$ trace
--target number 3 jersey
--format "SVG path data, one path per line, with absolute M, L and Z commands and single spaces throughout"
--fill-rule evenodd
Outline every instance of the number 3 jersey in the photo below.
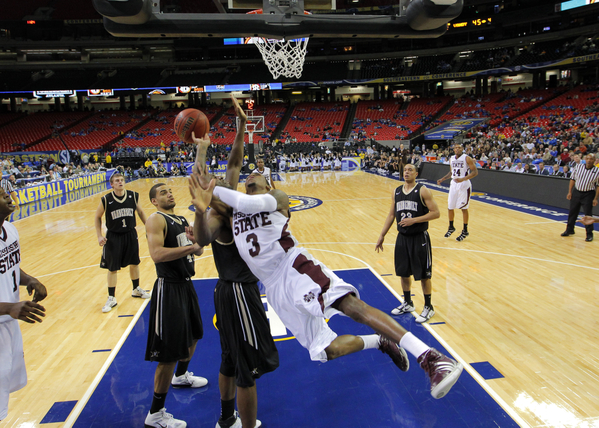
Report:
M 407 227 L 400 226 L 400 222 L 405 218 L 413 218 L 422 216 L 428 213 L 429 211 L 422 199 L 421 192 L 423 185 L 418 182 L 410 191 L 406 193 L 403 185 L 399 186 L 395 191 L 395 214 L 399 233 L 406 235 L 412 235 L 426 231 L 428 228 L 428 222 L 416 223 Z
M 233 216 L 232 227 L 236 245 L 242 258 L 254 274 L 263 282 L 270 282 L 271 277 L 274 277 L 286 260 L 293 260 L 301 249 L 297 247 L 297 241 L 288 230 L 289 219 L 279 212 L 264 212 L 252 214 L 247 214 L 234 210 Z
M 19 236 L 17 230 L 14 225 L 5 221 L 0 230 L 0 302 L 15 303 L 19 302 L 20 266 L 20 253 Z M 14 319 L 8 315 L 0 316 L 0 324 Z

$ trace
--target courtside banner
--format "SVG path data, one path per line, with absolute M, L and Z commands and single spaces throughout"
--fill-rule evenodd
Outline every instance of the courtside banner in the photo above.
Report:
M 104 183 L 107 181 L 114 171 L 114 169 L 109 170 L 76 177 L 39 184 L 28 187 L 17 189 L 18 200 L 21 205 L 38 201 L 42 199 L 63 195 L 73 191 Z
M 425 140 L 438 140 L 453 139 L 458 134 L 459 134 L 485 122 L 488 119 L 484 118 L 485 119 L 458 119 L 447 122 L 439 126 L 424 134 Z

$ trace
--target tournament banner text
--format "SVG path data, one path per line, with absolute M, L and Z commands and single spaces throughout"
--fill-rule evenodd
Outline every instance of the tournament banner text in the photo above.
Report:
M 16 190 L 20 205 L 31 203 L 43 199 L 63 195 L 73 191 L 103 183 L 107 181 L 114 171 L 114 168 L 107 171 L 94 173 L 88 175 L 75 177 L 46 183 L 42 183 L 28 187 L 22 188 Z

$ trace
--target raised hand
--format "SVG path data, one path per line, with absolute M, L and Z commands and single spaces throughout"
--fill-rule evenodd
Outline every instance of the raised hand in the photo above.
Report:
M 239 102 L 231 92 L 230 96 L 232 100 L 233 106 L 234 109 L 237 116 L 239 117 L 240 121 L 246 122 L 247 120 L 247 116 L 240 104 Z
M 203 187 L 199 178 L 199 174 L 195 172 L 189 177 L 189 186 L 190 194 L 192 198 L 192 203 L 197 211 L 201 213 L 206 212 L 211 201 L 214 188 L 216 184 L 216 180 L 213 177 L 212 181 L 211 179 L 206 189 Z

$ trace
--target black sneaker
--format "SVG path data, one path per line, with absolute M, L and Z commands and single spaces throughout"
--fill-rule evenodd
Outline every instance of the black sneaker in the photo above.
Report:
M 409 367 L 409 362 L 407 354 L 405 350 L 396 343 L 382 336 L 379 336 L 379 350 L 386 354 L 390 356 L 395 365 L 402 371 L 408 371 Z
M 456 238 L 456 241 L 460 242 L 464 240 L 469 234 L 468 232 L 463 230 L 460 235 Z
M 448 230 L 444 236 L 446 238 L 450 237 L 456 230 L 454 227 L 449 227 Z

